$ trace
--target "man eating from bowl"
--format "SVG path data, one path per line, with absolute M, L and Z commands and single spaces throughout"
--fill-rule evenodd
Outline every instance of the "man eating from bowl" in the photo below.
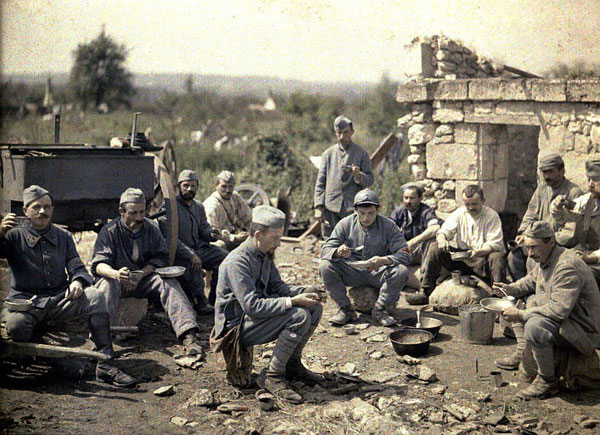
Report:
M 555 351 L 561 352 L 570 346 L 583 355 L 592 355 L 600 342 L 600 293 L 592 272 L 575 252 L 556 245 L 554 230 L 548 222 L 535 221 L 524 232 L 524 245 L 529 257 L 535 262 L 533 269 L 523 278 L 511 284 L 496 283 L 495 288 L 497 294 L 508 294 L 518 298 L 533 294 L 527 301 L 527 309 L 520 309 L 513 307 L 508 308 L 501 314 L 508 322 L 523 324 L 525 347 L 518 343 L 517 352 L 530 346 L 537 368 L 537 375 L 529 387 L 519 392 L 517 396 L 525 400 L 547 397 L 558 392 L 559 387 L 554 358 Z
M 462 199 L 464 206 L 459 208 L 450 214 L 439 230 L 436 237 L 436 244 L 431 245 L 423 262 L 421 287 L 419 292 L 406 294 L 406 301 L 412 305 L 428 304 L 429 297 L 435 288 L 442 266 L 449 271 L 459 270 L 464 274 L 470 275 L 474 274 L 483 278 L 491 276 L 493 282 L 504 282 L 506 273 L 506 262 L 503 255 L 504 249 L 502 227 L 498 213 L 489 207 L 483 205 L 485 199 L 483 191 L 479 185 L 473 184 L 465 187 L 462 193 Z M 457 258 L 450 253 L 458 250 L 457 254 L 463 258 Z
M 63 321 L 87 316 L 89 329 L 97 350 L 111 358 L 115 356 L 113 351 L 109 320 L 104 296 L 98 289 L 92 286 L 93 280 L 79 257 L 71 234 L 51 223 L 54 209 L 52 199 L 48 190 L 34 184 L 23 191 L 23 212 L 29 221 L 24 225 L 16 226 L 17 220 L 14 213 L 7 214 L 0 224 L 0 258 L 7 259 L 11 274 L 11 287 L 7 300 L 27 300 L 31 307 L 25 311 L 9 311 L 6 307 L 2 314 L 9 337 L 16 342 L 29 342 L 39 330 L 40 326 L 48 321 Z M 134 386 L 136 380 L 120 370 L 111 363 L 98 361 L 96 368 L 96 380 L 122 387 Z
M 330 237 L 324 245 L 321 251 L 320 274 L 324 284 L 339 309 L 338 313 L 331 318 L 330 322 L 335 325 L 342 325 L 356 320 L 357 316 L 347 295 L 346 286 L 367 286 L 379 289 L 379 295 L 371 314 L 373 318 L 383 326 L 392 326 L 398 322 L 388 313 L 396 304 L 408 277 L 408 271 L 406 267 L 412 260 L 407 244 L 400 230 L 392 220 L 378 214 L 379 208 L 379 200 L 375 192 L 370 189 L 363 189 L 357 193 L 354 199 L 355 213 L 341 220 L 335 227 Z M 359 269 L 347 260 L 363 260 L 365 269 Z
M 188 355 L 198 355 L 202 359 L 204 351 L 197 334 L 198 326 L 194 310 L 188 298 L 176 279 L 161 278 L 154 269 L 167 266 L 169 262 L 169 254 L 166 243 L 157 225 L 145 217 L 146 209 L 146 200 L 142 190 L 135 188 L 129 188 L 121 194 L 119 210 L 120 218 L 115 219 L 102 228 L 95 243 L 91 267 L 94 275 L 99 278 L 96 286 L 105 293 L 107 301 L 107 310 L 112 320 L 115 318 L 120 299 L 129 297 L 148 298 L 154 294 L 159 296 L 161 303 L 167 314 L 176 335 L 182 342 Z

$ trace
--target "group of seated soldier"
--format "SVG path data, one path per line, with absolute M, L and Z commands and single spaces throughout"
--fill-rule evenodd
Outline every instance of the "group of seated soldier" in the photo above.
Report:
M 273 259 L 284 232 L 285 214 L 270 206 L 257 206 L 251 211 L 233 190 L 235 176 L 226 170 L 217 176 L 216 191 L 203 204 L 195 199 L 199 181 L 194 171 L 185 170 L 178 176 L 177 193 L 179 232 L 175 263 L 186 267 L 186 273 L 178 279 L 161 278 L 154 270 L 169 264 L 169 254 L 164 236 L 169 222 L 162 216 L 157 224 L 146 217 L 146 199 L 141 189 L 129 188 L 120 196 L 119 217 L 102 227 L 94 247 L 90 275 L 78 256 L 71 234 L 52 224 L 52 195 L 40 186 L 30 186 L 23 192 L 23 210 L 30 224 L 18 227 L 14 213 L 6 215 L 0 225 L 0 257 L 7 258 L 12 277 L 9 298 L 33 298 L 33 308 L 25 313 L 2 311 L 9 336 L 16 341 L 29 341 L 41 322 L 87 315 L 92 338 L 98 350 L 113 358 L 111 327 L 120 299 L 128 297 L 145 298 L 157 295 L 188 355 L 203 358 L 204 349 L 200 341 L 196 312 L 205 313 L 215 306 L 214 338 L 220 338 L 238 326 L 240 343 L 244 346 L 276 341 L 268 367 L 259 377 L 258 384 L 283 400 L 298 404 L 303 398 L 285 381 L 296 378 L 306 383 L 319 383 L 323 377 L 307 369 L 301 362 L 302 351 L 318 325 L 323 311 L 317 289 L 287 285 L 281 278 Z M 586 164 L 591 193 L 577 197 L 581 192 L 564 177 L 564 164 L 559 155 L 553 154 L 539 159 L 545 185 L 538 187 L 530 203 L 516 241 L 519 246 L 508 255 L 512 284 L 507 284 L 505 249 L 499 213 L 484 205 L 484 191 L 477 185 L 466 186 L 461 195 L 464 204 L 442 222 L 421 200 L 424 192 L 415 184 L 404 189 L 404 207 L 394 211 L 390 219 L 379 214 L 380 203 L 376 193 L 366 187 L 354 195 L 353 212 L 338 221 L 321 249 L 320 278 L 339 310 L 329 321 L 338 326 L 357 319 L 346 292 L 346 286 L 371 286 L 380 290 L 371 315 L 383 327 L 397 324 L 392 311 L 406 285 L 409 265 L 421 262 L 422 275 L 419 292 L 404 295 L 410 304 L 426 304 L 443 268 L 488 278 L 496 292 L 522 298 L 529 296 L 525 308 L 512 307 L 502 314 L 514 326 L 518 351 L 496 363 L 504 369 L 516 369 L 526 345 L 531 347 L 539 372 L 533 383 L 518 394 L 525 399 L 548 396 L 558 389 L 553 357 L 554 346 L 571 346 L 585 354 L 593 353 L 600 340 L 600 295 L 597 282 L 600 258 L 600 161 Z M 97 363 L 96 379 L 121 386 L 135 385 L 135 379 L 118 369 L 113 359 Z M 560 246 L 558 232 L 567 221 L 576 222 L 573 250 Z M 212 270 L 211 293 L 206 301 L 202 269 Z M 449 254 L 453 250 L 468 251 L 465 261 L 454 261 Z M 356 169 L 355 182 L 362 181 L 361 171 Z M 518 271 L 518 265 L 526 263 L 525 273 Z

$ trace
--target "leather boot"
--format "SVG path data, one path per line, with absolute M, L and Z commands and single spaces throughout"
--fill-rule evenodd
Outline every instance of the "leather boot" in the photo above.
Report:
M 205 351 L 201 341 L 195 329 L 185 332 L 182 339 L 182 343 L 185 349 L 186 355 L 191 356 L 195 356 L 199 355 L 202 361 L 205 357 Z
M 294 404 L 299 404 L 303 402 L 303 399 L 301 395 L 297 393 L 287 385 L 284 374 L 272 372 L 266 369 L 260 373 L 256 383 L 259 387 L 267 390 L 279 399 Z
M 397 323 L 396 319 L 390 315 L 389 311 L 385 308 L 380 308 L 376 306 L 372 309 L 371 317 L 381 325 L 385 327 L 390 327 L 396 325 Z
M 533 399 L 543 399 L 551 396 L 558 393 L 559 389 L 559 381 L 555 378 L 545 378 L 539 375 L 538 375 L 531 385 L 517 393 L 517 397 L 527 401 Z
M 301 361 L 302 360 L 290 359 L 286 367 L 286 379 L 291 380 L 296 380 L 301 381 L 309 385 L 314 385 L 322 382 L 326 379 L 322 375 L 314 372 L 305 367 Z
M 407 293 L 405 294 L 405 298 L 406 302 L 410 305 L 425 305 L 429 303 L 429 296 L 426 291 L 427 290 L 421 289 L 420 288 L 418 292 L 411 293 Z
M 138 382 L 135 378 L 129 375 L 118 368 L 106 362 L 98 361 L 96 368 L 96 379 L 99 381 L 111 384 L 120 387 L 133 387 Z
M 358 316 L 352 307 L 341 307 L 338 311 L 334 316 L 329 319 L 330 323 L 337 326 L 341 326 L 354 321 L 358 320 Z
M 504 357 L 498 359 L 494 362 L 497 367 L 504 370 L 517 370 L 521 361 L 522 357 L 522 350 L 517 349 L 516 351 L 511 354 Z

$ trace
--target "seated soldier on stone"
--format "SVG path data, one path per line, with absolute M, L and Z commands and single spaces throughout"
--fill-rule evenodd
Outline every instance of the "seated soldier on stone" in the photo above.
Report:
M 422 274 L 420 292 L 406 294 L 406 299 L 409 304 L 416 305 L 427 304 L 430 296 L 435 288 L 437 280 L 443 267 L 449 271 L 459 270 L 464 274 L 474 274 L 483 278 L 491 276 L 493 282 L 505 282 L 506 266 L 501 222 L 498 213 L 492 209 L 484 205 L 484 193 L 479 185 L 467 185 L 461 194 L 464 205 L 450 214 L 439 230 L 436 237 L 437 243 L 431 245 L 421 267 Z M 463 261 L 454 261 L 450 255 L 453 250 L 469 251 L 469 257 Z
M 214 337 L 220 338 L 243 320 L 240 341 L 246 347 L 275 341 L 275 346 L 267 369 L 259 377 L 257 382 L 261 388 L 265 388 L 279 398 L 294 403 L 301 403 L 302 397 L 286 384 L 285 378 L 298 380 L 311 384 L 321 382 L 323 377 L 307 369 L 301 362 L 302 351 L 317 327 L 322 314 L 322 306 L 317 295 L 302 287 L 288 285 L 282 280 L 273 260 L 275 251 L 279 247 L 284 228 L 285 214 L 272 206 L 258 206 L 253 209 L 249 238 L 227 256 L 220 268 L 215 313 Z
M 533 194 L 518 230 L 518 234 L 515 240 L 518 247 L 509 252 L 507 259 L 509 272 L 514 282 L 526 275 L 526 255 L 521 247 L 524 236 L 522 234 L 533 221 L 546 221 L 552 224 L 556 234 L 558 243 L 562 244 L 567 241 L 563 239 L 562 234 L 568 233 L 561 231 L 563 225 L 553 222 L 550 206 L 551 202 L 559 195 L 573 201 L 582 194 L 580 188 L 565 177 L 564 161 L 558 153 L 545 154 L 539 158 L 538 168 L 543 178 Z
M 208 224 L 203 204 L 194 198 L 198 190 L 199 179 L 196 173 L 190 170 L 184 170 L 179 174 L 177 188 L 178 230 L 178 238 L 175 264 L 186 266 L 186 272 L 181 279 L 182 286 L 191 299 L 195 299 L 195 305 L 199 314 L 212 314 L 218 273 L 218 268 L 228 252 L 210 244 L 219 233 Z M 212 271 L 209 298 L 211 306 L 207 306 L 206 299 L 204 295 L 204 274 L 203 269 Z M 168 222 L 165 214 L 159 218 L 159 224 L 163 235 L 167 235 Z
M 242 243 L 249 236 L 247 231 L 251 222 L 251 209 L 245 200 L 234 190 L 236 182 L 234 173 L 225 170 L 218 174 L 216 178 L 216 190 L 207 198 L 203 202 L 206 212 L 207 220 L 213 229 L 217 229 L 220 233 L 218 237 L 220 240 L 214 243 L 216 245 L 230 251 L 234 249 Z
M 199 331 L 194 310 L 185 293 L 176 279 L 163 279 L 155 272 L 155 268 L 166 267 L 169 263 L 169 254 L 166 242 L 156 224 L 146 218 L 146 200 L 142 191 L 136 188 L 129 188 L 121 194 L 119 210 L 121 216 L 105 225 L 98 235 L 94 248 L 91 268 L 94 275 L 99 278 L 95 285 L 105 294 L 107 302 L 107 311 L 114 321 L 121 298 L 133 297 L 142 299 L 158 295 L 177 337 L 181 339 L 188 355 L 198 355 L 203 358 L 204 350 L 197 335 Z
M 354 199 L 355 213 L 339 221 L 329 238 L 323 246 L 321 251 L 320 274 L 324 284 L 339 309 L 338 313 L 331 318 L 330 322 L 335 325 L 342 325 L 356 320 L 357 316 L 347 295 L 346 286 L 368 286 L 379 290 L 379 295 L 371 314 L 374 319 L 384 326 L 391 326 L 397 323 L 388 311 L 394 308 L 408 277 L 407 265 L 411 262 L 411 256 L 405 240 L 397 226 L 388 218 L 378 214 L 379 208 L 379 201 L 375 192 L 367 188 L 358 192 Z M 350 263 L 354 261 L 367 261 L 365 270 L 355 268 Z
M 600 292 L 591 271 L 581 259 L 573 251 L 556 245 L 554 230 L 548 222 L 537 221 L 531 224 L 524 233 L 524 244 L 529 256 L 536 264 L 525 277 L 512 284 L 496 283 L 494 287 L 498 295 L 510 294 L 518 298 L 533 294 L 528 300 L 526 310 L 510 307 L 501 314 L 505 319 L 524 330 L 524 334 L 518 340 L 516 353 L 496 362 L 499 367 L 516 369 L 526 346 L 530 346 L 537 368 L 537 376 L 531 385 L 518 393 L 519 397 L 526 400 L 533 398 L 543 398 L 558 392 L 559 386 L 555 368 L 554 352 L 568 346 L 572 347 L 584 355 L 591 355 L 600 343 Z
M 413 260 L 411 264 L 421 264 L 426 255 L 429 246 L 435 239 L 437 232 L 440 228 L 442 222 L 431 208 L 422 202 L 423 194 L 422 188 L 416 184 L 409 184 L 404 187 L 403 196 L 403 205 L 395 209 L 390 216 L 390 219 L 395 222 L 401 231 L 410 249 Z
M 561 225 L 567 222 L 576 222 L 574 240 L 568 246 L 572 246 L 576 253 L 591 269 L 596 281 L 600 283 L 600 160 L 586 161 L 585 167 L 588 180 L 589 192 L 571 201 L 567 196 L 561 195 L 557 196 L 550 206 L 555 225 Z
M 50 193 L 40 186 L 32 185 L 23 191 L 23 212 L 28 219 L 26 224 L 18 226 L 14 213 L 7 214 L 0 224 L 0 257 L 7 260 L 11 274 L 11 287 L 6 299 L 28 299 L 32 301 L 32 307 L 26 312 L 3 310 L 2 317 L 6 324 L 7 333 L 12 340 L 19 342 L 30 342 L 42 325 L 49 321 L 65 321 L 81 317 L 87 317 L 89 329 L 97 350 L 114 359 L 112 340 L 104 293 L 91 286 L 93 280 L 79 257 L 71 233 L 50 223 L 54 210 Z M 136 380 L 120 370 L 111 363 L 98 361 L 96 368 L 96 380 L 122 387 L 134 386 Z

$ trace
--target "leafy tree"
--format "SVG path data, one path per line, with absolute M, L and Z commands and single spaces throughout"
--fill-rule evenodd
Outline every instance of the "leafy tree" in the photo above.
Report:
M 585 78 L 600 77 L 600 64 L 590 64 L 580 61 L 569 65 L 562 62 L 559 62 L 553 65 L 549 70 L 544 73 L 544 77 L 559 78 L 570 78 L 568 79 Z
M 70 85 L 78 101 L 86 108 L 92 103 L 96 107 L 102 103 L 114 106 L 124 104 L 130 108 L 131 104 L 130 99 L 135 92 L 132 82 L 132 75 L 124 66 L 128 53 L 126 45 L 116 43 L 111 37 L 105 34 L 104 27 L 95 39 L 88 43 L 80 43 L 73 52 L 75 60 L 70 76 Z

